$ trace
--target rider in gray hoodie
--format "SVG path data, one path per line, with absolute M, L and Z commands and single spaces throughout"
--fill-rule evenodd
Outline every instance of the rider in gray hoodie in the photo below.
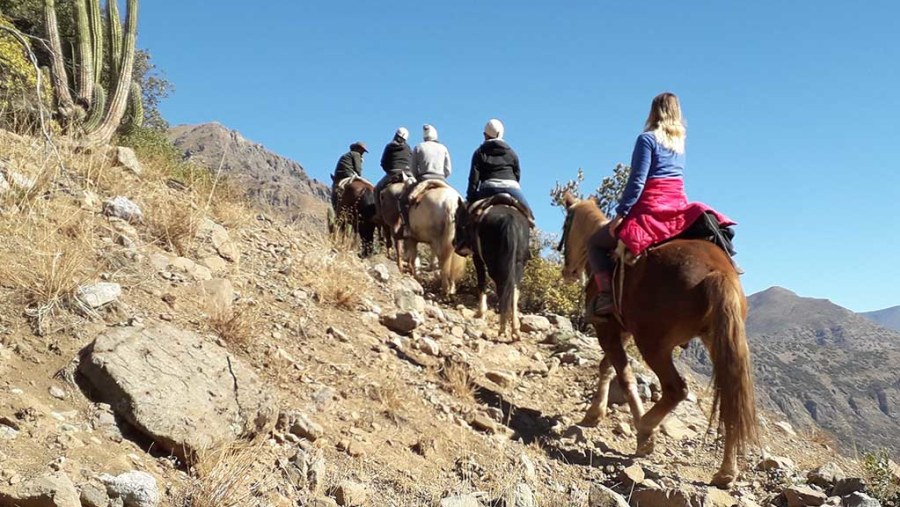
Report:
M 451 173 L 451 161 L 448 149 L 438 141 L 438 134 L 436 128 L 427 124 L 423 126 L 423 141 L 414 148 L 412 155 L 412 172 L 418 181 L 433 179 L 447 180 Z

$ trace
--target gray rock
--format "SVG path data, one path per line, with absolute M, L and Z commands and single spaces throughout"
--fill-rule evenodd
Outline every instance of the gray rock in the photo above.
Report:
M 788 458 L 776 456 L 768 456 L 761 460 L 758 464 L 756 468 L 761 471 L 778 470 L 783 470 L 788 471 L 794 469 L 794 462 Z
M 11 189 L 11 187 L 2 173 L 0 173 L 0 195 L 1 195 L 7 192 Z
M 324 433 L 322 426 L 314 422 L 304 413 L 297 411 L 290 411 L 279 414 L 278 426 L 282 429 L 307 440 L 314 441 L 321 437 Z
M 229 442 L 239 437 L 264 431 L 275 422 L 274 404 L 272 396 L 253 371 L 221 347 L 191 332 L 180 330 L 162 323 L 155 323 L 145 328 L 126 327 L 110 329 L 98 337 L 82 354 L 79 370 L 95 389 L 101 400 L 111 405 L 114 411 L 164 449 L 182 457 L 195 450 Z
M 78 493 L 74 485 L 66 475 L 60 472 L 56 472 L 38 477 L 15 485 L 8 488 L 0 489 L 0 506 L 9 507 L 81 507 Z
M 12 188 L 19 190 L 28 191 L 33 189 L 36 184 L 36 179 L 24 175 L 7 168 L 5 165 L 0 167 L 0 176 L 6 176 L 2 183 L 5 183 L 5 190 L 3 184 L 0 184 L 0 193 L 1 193 Z
M 521 325 L 521 330 L 524 332 L 545 332 L 551 330 L 551 324 L 548 318 L 540 315 L 526 315 L 521 317 L 520 321 Z
M 409 289 L 399 289 L 394 296 L 394 303 L 399 312 L 408 312 L 415 311 L 421 314 L 424 314 L 426 305 L 424 298 L 413 291 Z
M 504 503 L 504 507 L 536 507 L 536 502 L 534 494 L 529 486 L 523 483 L 518 483 L 506 496 Z
M 411 290 L 415 293 L 419 295 L 424 295 L 424 289 L 418 281 L 413 278 L 409 277 L 403 277 L 398 283 L 399 288 L 403 288 Z
M 610 489 L 598 483 L 595 483 L 591 485 L 588 502 L 588 507 L 628 507 L 628 504 L 624 498 Z
M 548 319 L 552 325 L 556 327 L 557 330 L 566 331 L 573 331 L 574 327 L 570 319 L 560 315 L 552 314 L 548 316 Z
M 390 279 L 390 275 L 389 270 L 387 266 L 383 264 L 375 264 L 370 270 L 372 275 L 375 280 L 384 283 L 388 282 Z
M 49 393 L 52 397 L 57 399 L 62 400 L 66 398 L 66 391 L 59 387 L 54 385 L 49 388 Z
M 83 304 L 92 309 L 96 309 L 115 301 L 121 296 L 122 292 L 121 285 L 117 283 L 105 282 L 100 282 L 93 284 L 79 287 L 76 292 L 76 298 Z
M 633 504 L 643 507 L 692 507 L 697 503 L 688 492 L 677 489 L 666 489 L 651 488 L 634 491 L 630 499 Z
M 407 312 L 399 312 L 392 314 L 383 315 L 380 322 L 389 329 L 399 334 L 409 334 L 424 323 L 424 318 L 416 311 L 411 311 Z
M 841 498 L 841 507 L 881 507 L 882 504 L 877 500 L 861 492 L 855 492 Z
M 82 507 L 109 507 L 110 500 L 105 488 L 93 483 L 88 483 L 81 486 L 80 499 Z
M 828 497 L 825 493 L 813 489 L 807 486 L 792 486 L 782 491 L 787 501 L 788 507 L 816 507 L 824 504 Z
M 160 502 L 160 495 L 156 480 L 153 476 L 145 472 L 137 471 L 131 471 L 115 477 L 105 474 L 98 477 L 106 486 L 108 495 L 114 498 L 121 498 L 125 507 L 157 507 Z
M 842 469 L 835 463 L 828 463 L 814 470 L 810 471 L 807 475 L 808 482 L 827 490 L 831 488 L 835 483 L 837 481 L 845 478 L 845 475 Z
M 143 222 L 143 214 L 141 208 L 135 203 L 126 197 L 118 196 L 104 202 L 103 207 L 103 214 L 109 216 L 119 218 L 131 223 L 139 222 Z
M 418 348 L 425 353 L 435 357 L 440 357 L 441 353 L 441 348 L 439 343 L 433 339 L 428 337 L 421 337 L 418 342 Z
M 338 504 L 342 506 L 360 506 L 366 503 L 368 496 L 367 488 L 363 485 L 352 481 L 345 480 L 336 487 L 334 492 L 334 496 Z
M 843 479 L 836 480 L 830 494 L 834 496 L 840 496 L 842 497 L 857 492 L 861 492 L 865 490 L 865 482 L 860 478 L 845 478 Z
M 116 163 L 119 165 L 124 167 L 131 172 L 137 175 L 141 175 L 143 168 L 133 149 L 132 148 L 120 146 L 116 148 Z
M 479 501 L 478 497 L 472 494 L 467 495 L 460 495 L 443 498 L 439 503 L 439 507 L 482 507 L 482 503 Z

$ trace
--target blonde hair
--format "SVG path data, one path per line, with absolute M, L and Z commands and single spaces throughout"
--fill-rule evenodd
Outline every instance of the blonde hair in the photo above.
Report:
M 654 97 L 648 117 L 645 124 L 645 132 L 652 132 L 659 143 L 678 154 L 685 152 L 686 126 L 683 118 L 679 101 L 674 93 L 665 92 Z

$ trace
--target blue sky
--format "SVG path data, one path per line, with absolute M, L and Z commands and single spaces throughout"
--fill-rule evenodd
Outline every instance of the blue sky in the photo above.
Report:
M 559 232 L 562 212 L 550 206 L 548 192 L 556 181 L 570 179 L 581 166 L 592 189 L 619 162 L 627 162 L 653 96 L 666 89 L 680 95 L 688 124 L 686 183 L 690 199 L 707 202 L 739 222 L 736 244 L 748 294 L 778 284 L 806 296 L 827 298 L 861 312 L 900 304 L 900 228 L 893 222 L 900 213 L 900 167 L 896 153 L 900 95 L 900 4 L 894 1 L 840 2 L 803 0 L 787 2 L 659 1 L 499 2 L 266 2 L 184 0 L 142 3 L 140 45 L 150 49 L 157 64 L 178 89 L 162 108 L 172 124 L 218 121 L 304 165 L 310 174 L 324 182 L 351 141 L 362 139 L 372 148 L 364 170 L 373 180 L 380 176 L 379 153 L 398 125 L 408 127 L 418 142 L 422 123 L 435 124 L 454 161 L 453 185 L 463 190 L 471 156 L 487 118 L 498 117 L 506 123 L 506 138 L 521 156 L 523 186 L 545 231 Z

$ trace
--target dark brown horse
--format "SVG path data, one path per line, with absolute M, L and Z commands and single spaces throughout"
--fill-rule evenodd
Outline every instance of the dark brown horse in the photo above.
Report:
M 329 229 L 333 231 L 344 232 L 351 231 L 359 235 L 361 242 L 361 256 L 366 257 L 373 254 L 375 230 L 381 224 L 376 216 L 374 188 L 371 183 L 362 179 L 355 179 L 344 186 L 343 191 L 339 191 L 337 215 Z
M 582 424 L 595 426 L 605 415 L 610 381 L 615 373 L 630 405 L 637 431 L 637 455 L 653 453 L 655 436 L 661 422 L 688 394 L 688 386 L 673 364 L 673 350 L 699 336 L 709 353 L 713 364 L 713 415 L 718 415 L 719 429 L 724 430 L 725 444 L 723 463 L 711 481 L 714 486 L 730 488 L 738 476 L 737 455 L 757 439 L 757 423 L 750 357 L 745 332 L 747 305 L 737 273 L 726 253 L 710 242 L 699 240 L 673 240 L 645 252 L 634 265 L 626 268 L 621 294 L 620 317 L 592 321 L 604 352 L 596 394 Z M 580 201 L 568 193 L 565 197 L 567 216 L 563 239 L 564 259 L 563 276 L 568 281 L 578 280 L 587 269 L 587 239 L 608 221 L 593 200 Z M 645 414 L 623 344 L 629 334 L 633 335 L 636 346 L 646 362 L 659 378 L 663 397 Z M 586 296 L 591 296 L 596 285 L 588 283 Z

